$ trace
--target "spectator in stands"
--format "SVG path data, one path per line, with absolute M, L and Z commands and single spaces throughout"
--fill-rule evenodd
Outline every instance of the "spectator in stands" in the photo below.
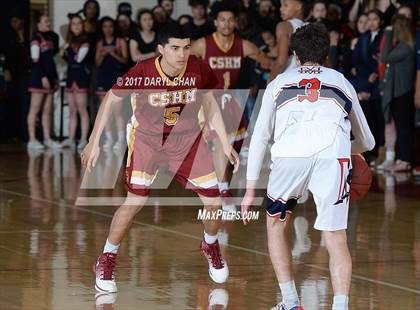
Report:
M 52 148 L 61 148 L 60 144 L 51 139 L 51 132 L 53 105 L 53 92 L 58 89 L 58 76 L 54 60 L 54 56 L 58 51 L 58 36 L 55 32 L 51 31 L 51 27 L 49 17 L 45 15 L 37 14 L 35 17 L 36 28 L 31 40 L 31 77 L 29 87 L 31 94 L 31 99 L 30 108 L 27 119 L 28 125 L 29 141 L 27 145 L 28 149 L 44 149 L 45 147 Z M 38 115 L 41 110 L 42 114 L 41 120 L 43 132 L 43 144 L 36 139 L 36 123 Z
M 413 146 L 413 93 L 415 70 L 415 44 L 411 29 L 410 20 L 402 15 L 397 15 L 394 19 L 392 27 L 387 27 L 384 36 L 384 47 L 381 57 L 381 61 L 386 64 L 386 70 L 383 77 L 383 95 L 382 102 L 384 110 L 386 122 L 394 121 L 397 135 L 395 141 L 386 141 L 387 151 L 386 161 L 383 164 L 385 169 L 395 172 L 411 170 L 411 166 Z M 393 158 L 396 158 L 395 164 L 393 164 Z M 395 153 L 391 154 L 393 151 L 395 145 Z
M 204 37 L 214 32 L 214 24 L 208 19 L 207 12 L 209 1 L 207 0 L 189 0 L 189 4 L 191 7 L 191 9 L 193 20 L 184 25 L 185 30 L 190 34 L 192 40 L 196 40 L 202 37 Z
M 167 14 L 168 22 L 175 23 L 177 22 L 173 19 L 172 18 L 173 11 L 174 9 L 173 0 L 158 0 L 158 5 L 161 6 L 166 13 Z
M 156 56 L 157 39 L 157 35 L 154 29 L 154 18 L 151 10 L 143 9 L 138 12 L 137 21 L 139 26 L 137 31 L 134 33 L 129 45 L 131 60 L 136 63 L 152 57 Z
M 349 14 L 348 18 L 351 23 L 353 23 L 357 20 L 358 16 L 362 14 L 362 13 L 366 13 L 372 10 L 379 10 L 383 15 L 383 19 L 386 25 L 389 23 L 391 18 L 395 13 L 400 6 L 399 2 L 395 0 L 355 0 Z
M 70 21 L 68 31 L 66 38 L 66 43 L 60 53 L 67 63 L 67 71 L 66 90 L 70 113 L 69 118 L 69 138 L 62 142 L 62 147 L 73 147 L 75 143 L 78 114 L 80 115 L 81 123 L 81 138 L 78 145 L 78 149 L 82 150 L 87 143 L 87 139 L 89 128 L 89 116 L 87 110 L 87 95 L 90 84 L 90 67 L 87 58 L 90 48 L 88 37 L 84 30 L 82 18 L 76 14 L 69 14 Z
M 261 29 L 266 29 L 274 33 L 275 31 L 276 24 L 278 23 L 278 19 L 277 19 L 275 14 L 276 8 L 272 0 L 261 0 L 258 4 L 256 19 L 257 26 Z
M 384 123 L 381 102 L 381 98 L 378 87 L 378 67 L 380 43 L 382 34 L 383 14 L 378 10 L 373 10 L 368 13 L 368 31 L 360 35 L 352 54 L 352 60 L 355 70 L 355 77 L 351 80 L 358 94 L 361 105 L 371 129 L 375 137 L 376 145 L 374 151 L 367 153 L 367 160 L 371 165 L 375 165 L 378 154 L 378 149 L 384 145 Z
M 184 26 L 189 23 L 193 21 L 193 20 L 192 16 L 191 16 L 187 14 L 184 14 L 180 16 L 179 17 L 177 21 L 178 24 L 182 26 Z
M 418 30 L 416 36 L 416 53 L 417 57 L 416 58 L 416 76 L 415 97 L 416 119 L 417 120 L 416 124 L 417 130 L 420 130 L 420 125 L 419 127 L 420 119 L 420 30 Z M 420 176 L 420 165 L 413 170 L 413 174 L 416 176 Z
M 98 68 L 97 85 L 96 92 L 101 102 L 107 91 L 111 89 L 118 77 L 122 76 L 126 65 L 128 61 L 128 50 L 127 45 L 124 39 L 117 36 L 115 32 L 116 26 L 115 21 L 109 17 L 105 17 L 101 18 L 102 38 L 97 44 L 96 53 L 96 65 Z M 112 133 L 112 123 L 108 122 L 106 126 L 104 149 L 109 149 L 113 147 L 115 149 L 122 149 L 125 145 L 125 140 L 124 121 L 122 115 L 121 104 L 113 110 L 113 114 L 115 117 L 118 134 L 117 142 L 114 145 L 114 141 Z
M 313 5 L 313 7 L 311 11 L 311 22 L 322 22 L 326 19 L 327 15 L 327 6 L 325 1 L 323 0 L 316 0 Z
M 25 32 L 24 19 L 20 16 L 13 13 L 10 19 L 11 34 L 6 38 L 5 49 L 5 79 L 7 90 L 8 100 L 10 103 L 14 102 L 13 108 L 11 113 L 17 117 L 18 119 L 11 123 L 11 127 L 15 129 L 14 135 L 25 141 L 28 139 L 27 120 L 27 115 L 29 107 L 28 92 L 28 76 L 30 59 L 29 58 L 29 43 Z
M 134 22 L 131 20 L 130 16 L 125 13 L 119 13 L 116 19 L 117 23 L 117 29 L 121 37 L 123 37 L 126 41 L 128 45 L 129 41 L 134 34 L 136 30 L 136 26 Z
M 155 27 L 154 27 L 156 32 L 158 33 L 161 28 L 168 24 L 174 23 L 177 24 L 177 22 L 169 18 L 167 11 L 164 10 L 162 6 L 157 5 L 151 10 L 153 14 L 154 22 Z
M 126 2 L 121 2 L 118 6 L 117 14 L 126 14 L 131 20 L 132 12 L 132 7 L 130 3 Z
M 100 37 L 100 25 L 99 21 L 100 11 L 100 6 L 98 1 L 94 0 L 87 0 L 84 4 L 82 11 L 85 18 L 84 23 L 83 21 L 84 31 L 87 36 L 90 46 L 89 53 L 87 56 L 87 61 L 90 66 L 93 67 L 95 60 L 95 51 L 96 43 Z

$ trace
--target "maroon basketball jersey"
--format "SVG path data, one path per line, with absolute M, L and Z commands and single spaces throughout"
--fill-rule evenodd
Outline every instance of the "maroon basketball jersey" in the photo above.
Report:
M 218 89 L 232 89 L 236 87 L 242 65 L 243 57 L 243 40 L 235 36 L 229 49 L 225 50 L 219 43 L 216 36 L 216 32 L 204 38 L 206 41 L 206 49 L 204 58 L 218 78 L 219 82 L 217 86 Z
M 133 110 L 133 116 L 131 121 L 131 125 L 141 132 L 148 135 L 159 135 L 166 134 L 170 132 L 182 134 L 199 130 L 198 119 L 198 114 L 202 103 L 200 89 L 212 89 L 216 87 L 217 83 L 217 79 L 208 65 L 203 61 L 194 56 L 190 56 L 186 65 L 179 75 L 175 77 L 168 77 L 163 71 L 160 64 L 161 56 L 146 60 L 137 64 L 128 71 L 112 88 L 114 94 L 120 97 L 125 97 L 131 94 L 131 103 Z

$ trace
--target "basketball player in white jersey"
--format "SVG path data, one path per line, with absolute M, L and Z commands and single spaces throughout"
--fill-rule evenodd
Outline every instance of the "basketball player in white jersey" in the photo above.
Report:
M 276 31 L 276 37 L 278 52 L 278 57 L 270 73 L 270 81 L 274 79 L 279 74 L 285 71 L 289 67 L 297 65 L 294 63 L 293 57 L 289 57 L 289 47 L 290 37 L 296 30 L 298 28 L 305 24 L 304 19 L 306 10 L 309 4 L 307 0 L 281 0 L 280 14 L 283 21 L 277 24 Z
M 346 236 L 350 186 L 351 154 L 358 154 L 372 149 L 375 143 L 359 103 L 355 90 L 343 75 L 334 70 L 322 66 L 328 54 L 329 48 L 329 36 L 325 27 L 319 24 L 310 24 L 300 27 L 291 37 L 291 45 L 297 65 L 280 75 L 267 86 L 250 145 L 247 172 L 247 189 L 242 205 L 242 212 L 247 213 L 255 197 L 255 192 L 267 144 L 274 129 L 274 143 L 271 149 L 272 164 L 267 189 L 267 229 L 269 253 L 279 284 L 283 298 L 282 302 L 273 309 L 286 310 L 302 310 L 300 304 L 292 274 L 291 252 L 287 238 L 292 211 L 301 195 L 307 190 L 311 191 L 317 208 L 317 217 L 313 228 L 322 231 L 330 258 L 329 262 L 334 295 L 333 310 L 347 310 L 352 266 Z M 352 142 L 350 130 L 355 138 Z

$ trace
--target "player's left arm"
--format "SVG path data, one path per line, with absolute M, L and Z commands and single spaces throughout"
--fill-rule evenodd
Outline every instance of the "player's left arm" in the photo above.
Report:
M 225 127 L 221 113 L 219 107 L 212 91 L 208 91 L 205 95 L 204 103 L 203 106 L 205 117 L 209 122 L 212 127 L 216 132 L 222 144 L 225 155 L 227 156 L 231 164 L 234 165 L 234 172 L 236 172 L 239 166 L 239 157 L 237 153 L 229 142 Z
M 244 56 L 252 59 L 259 63 L 264 69 L 269 70 L 271 69 L 272 61 L 267 55 L 263 52 L 253 43 L 247 40 L 243 40 L 243 46 Z

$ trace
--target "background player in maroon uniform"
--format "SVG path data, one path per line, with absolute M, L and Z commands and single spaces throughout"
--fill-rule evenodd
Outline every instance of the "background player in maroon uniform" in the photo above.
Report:
M 195 41 L 192 47 L 192 53 L 202 58 L 209 64 L 219 81 L 216 89 L 235 89 L 240 73 L 244 58 L 249 57 L 258 62 L 265 68 L 269 68 L 271 61 L 256 45 L 247 40 L 242 39 L 234 35 L 236 20 L 236 5 L 229 1 L 215 2 L 212 8 L 212 14 L 215 19 L 216 32 L 210 35 Z M 243 110 L 233 96 L 233 92 L 229 92 L 221 93 L 217 97 L 230 141 L 234 144 L 235 151 L 239 152 L 246 134 L 246 123 L 243 114 Z M 224 158 L 220 140 L 214 139 L 215 150 L 214 159 L 215 168 L 220 182 L 219 186 L 222 197 L 231 197 L 228 185 L 231 175 L 231 168 L 226 171 L 227 162 Z
M 135 216 L 146 202 L 150 190 L 150 186 L 157 174 L 158 167 L 166 163 L 169 169 L 175 173 L 175 179 L 196 192 L 202 201 L 207 212 L 214 212 L 220 208 L 220 201 L 216 175 L 212 163 L 212 159 L 200 131 L 198 123 L 198 113 L 202 105 L 206 112 L 206 116 L 217 131 L 225 152 L 231 163 L 238 167 L 238 156 L 229 144 L 218 106 L 211 92 L 207 92 L 202 98 L 194 97 L 198 89 L 213 89 L 218 82 L 208 65 L 194 56 L 189 57 L 190 51 L 190 39 L 180 26 L 171 25 L 159 34 L 159 51 L 162 55 L 137 64 L 123 78 L 118 80 L 111 91 L 107 93 L 101 105 L 89 143 L 81 154 L 82 160 L 89 170 L 94 166 L 99 155 L 99 140 L 112 111 L 112 106 L 119 103 L 125 95 L 132 94 L 133 115 L 129 126 L 129 147 L 126 177 L 127 200 L 115 213 L 110 227 L 110 231 L 102 254 L 95 265 L 96 281 L 96 290 L 104 292 L 116 292 L 114 271 L 118 247 Z M 227 265 L 221 255 L 217 239 L 219 221 L 205 220 L 204 225 L 204 239 L 201 244 L 201 249 L 208 261 L 210 277 L 216 282 L 221 283 L 225 282 L 229 274 Z M 138 78 L 135 86 L 126 82 Z

